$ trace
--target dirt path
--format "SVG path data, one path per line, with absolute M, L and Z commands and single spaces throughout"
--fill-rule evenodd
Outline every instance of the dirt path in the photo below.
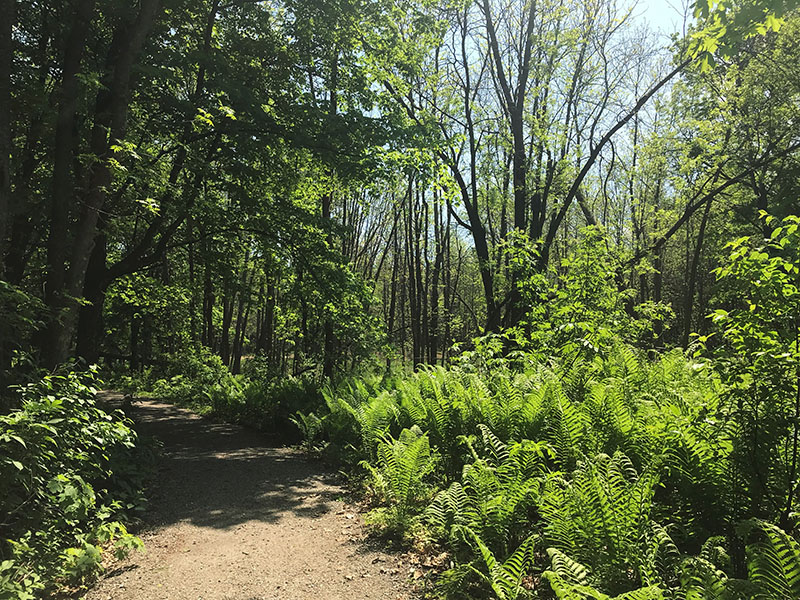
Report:
M 141 536 L 147 548 L 114 569 L 86 596 L 87 600 L 198 600 L 405 599 L 413 597 L 407 583 L 408 569 L 393 556 L 367 548 L 359 516 L 339 499 L 343 492 L 319 466 L 294 450 L 267 447 L 261 435 L 235 426 L 211 423 L 185 410 L 153 401 L 136 402 L 134 416 L 143 432 L 164 442 L 163 454 L 148 513 L 148 528 Z

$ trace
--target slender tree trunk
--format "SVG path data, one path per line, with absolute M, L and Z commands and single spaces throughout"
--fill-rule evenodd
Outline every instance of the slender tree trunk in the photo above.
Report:
M 325 316 L 323 326 L 324 343 L 323 348 L 323 377 L 329 379 L 333 378 L 336 361 L 336 345 L 333 323 L 329 316 Z M 338 78 L 339 52 L 338 48 L 334 50 L 331 66 L 331 79 L 329 89 L 330 98 L 329 117 L 336 118 L 338 111 Z M 322 198 L 322 219 L 326 224 L 331 222 L 331 207 L 333 190 L 329 190 Z M 328 233 L 328 243 L 332 246 L 332 239 Z
M 452 280 L 451 241 L 451 216 L 448 210 L 446 223 L 443 235 L 443 254 L 444 258 L 443 275 L 443 302 L 445 314 L 445 326 L 442 356 L 442 365 L 444 366 L 448 358 L 448 352 L 452 339 L 452 317 L 454 304 L 453 295 L 451 290 Z
M 136 312 L 134 309 L 131 313 L 130 336 L 130 361 L 129 365 L 132 372 L 138 371 L 140 367 L 140 348 L 140 319 L 136 316 Z
M 395 317 L 397 301 L 397 289 L 399 261 L 399 243 L 397 234 L 394 239 L 393 255 L 392 260 L 392 269 L 390 283 L 390 296 L 388 313 L 386 318 L 387 328 L 387 339 L 391 342 L 395 336 L 394 328 L 395 326 Z M 386 359 L 386 364 L 387 372 L 391 367 L 391 356 L 387 354 Z
M 244 339 L 250 314 L 252 307 L 252 299 L 248 298 L 242 321 L 237 343 L 235 348 L 233 365 L 232 366 L 232 371 L 235 375 L 241 372 L 241 364 L 244 346 Z
M 15 0 L 0 0 L 0 15 L 4 15 L 0 24 L 0 279 L 5 277 L 5 260 L 7 225 L 10 221 L 10 202 L 11 186 L 10 159 L 12 151 L 11 112 L 11 82 L 13 49 L 12 42 L 12 27 L 16 20 L 15 9 Z M 1 369 L 4 363 L 0 363 Z
M 399 302 L 399 310 L 398 312 L 400 321 L 399 332 L 399 341 L 401 352 L 401 362 L 405 364 L 406 358 L 407 322 L 406 319 L 406 297 L 407 287 L 401 279 L 398 283 L 400 293 Z M 402 256 L 403 262 L 401 272 L 407 273 L 408 264 L 406 256 Z
M 263 334 L 266 342 L 265 347 L 270 364 L 277 365 L 279 361 L 278 350 L 275 344 L 274 326 L 276 302 L 276 297 L 277 291 L 275 285 L 274 280 L 270 280 L 267 289 L 267 297 L 265 314 L 264 319 Z
M 203 344 L 213 352 L 215 345 L 215 335 L 213 319 L 214 306 L 215 302 L 214 289 L 211 270 L 210 257 L 206 251 L 206 261 L 204 272 L 203 305 Z
M 336 359 L 336 344 L 332 319 L 328 315 L 324 315 L 323 320 L 323 377 L 329 379 L 333 378 Z M 322 203 L 322 217 L 324 222 L 331 223 L 331 212 L 332 194 L 329 192 L 323 196 Z M 330 234 L 328 234 L 330 244 Z
M 435 365 L 438 359 L 439 331 L 439 283 L 443 254 L 442 248 L 443 244 L 442 235 L 441 213 L 438 193 L 435 193 L 434 202 L 434 213 L 433 217 L 434 229 L 435 253 L 433 270 L 431 278 L 430 291 L 430 328 L 428 342 L 428 363 Z
M 229 367 L 230 361 L 230 329 L 232 321 L 236 295 L 235 290 L 231 289 L 230 283 L 226 277 L 223 289 L 223 315 L 220 332 L 220 354 L 223 364 Z
M 10 199 L 11 190 L 10 159 L 12 151 L 11 114 L 11 74 L 13 49 L 11 36 L 13 23 L 15 22 L 15 0 L 0 0 L 0 15 L 6 15 L 0 26 L 0 280 L 6 279 L 6 268 L 7 226 L 11 220 Z M 0 391 L 4 391 L 5 373 L 11 363 L 11 341 L 2 336 L 0 340 Z
M 702 247 L 704 242 L 705 232 L 713 200 L 707 203 L 703 213 L 693 255 L 689 274 L 687 295 L 684 300 L 684 319 L 682 337 L 682 346 L 687 349 L 692 327 L 692 317 L 699 264 L 702 253 Z
M 193 344 L 197 342 L 197 314 L 195 265 L 195 256 L 194 243 L 190 242 L 187 248 L 189 279 L 189 308 L 190 330 L 190 338 Z M 193 218 L 189 216 L 186 223 L 188 240 L 192 240 L 194 233 Z
M 238 374 L 240 372 L 244 338 L 248 319 L 252 303 L 252 295 L 250 291 L 252 287 L 255 269 L 248 269 L 248 260 L 245 260 L 242 283 L 243 285 L 239 298 L 239 304 L 237 313 L 231 369 L 234 374 Z M 248 270 L 253 271 L 248 278 Z
M 84 289 L 84 296 L 88 304 L 81 305 L 78 325 L 76 354 L 85 359 L 89 364 L 97 363 L 100 357 L 100 345 L 104 333 L 103 312 L 107 286 L 105 279 L 107 246 L 105 232 L 103 227 L 97 234 L 90 260 L 88 264 Z

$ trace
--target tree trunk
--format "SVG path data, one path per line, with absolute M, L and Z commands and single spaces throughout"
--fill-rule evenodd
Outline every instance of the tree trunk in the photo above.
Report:
M 335 362 L 336 344 L 334 334 L 333 322 L 329 316 L 323 315 L 323 334 L 324 338 L 323 345 L 323 378 L 332 379 L 334 374 Z M 322 197 L 322 218 L 324 223 L 330 223 L 331 219 L 331 212 L 332 194 L 329 192 Z M 331 244 L 330 233 L 327 233 L 328 240 Z
M 226 281 L 223 291 L 223 315 L 220 332 L 220 350 L 219 354 L 224 365 L 229 366 L 230 360 L 230 329 L 232 321 L 236 295 L 235 291 L 231 290 L 229 282 Z
M 682 347 L 687 349 L 692 327 L 692 316 L 693 312 L 695 291 L 700 259 L 702 254 L 702 247 L 704 242 L 705 232 L 713 200 L 707 203 L 704 210 L 692 258 L 689 275 L 687 292 L 684 302 L 684 319 L 682 337 Z
M 325 316 L 323 327 L 324 332 L 323 359 L 323 377 L 333 379 L 336 357 L 336 345 L 333 323 L 329 316 Z M 339 51 L 337 47 L 333 52 L 331 67 L 331 80 L 329 84 L 330 103 L 329 108 L 329 118 L 336 118 L 338 111 L 338 81 Z M 333 190 L 329 190 L 322 198 L 322 218 L 324 223 L 328 224 L 331 220 L 331 208 Z M 328 233 L 328 242 L 332 247 L 331 233 Z
M 76 354 L 91 364 L 97 363 L 100 356 L 100 347 L 104 331 L 103 316 L 103 308 L 107 286 L 106 277 L 106 236 L 103 230 L 98 232 L 87 269 L 84 290 L 84 296 L 88 303 L 81 306 L 77 330 Z
M 112 178 L 110 163 L 116 153 L 112 149 L 112 145 L 125 138 L 132 68 L 149 32 L 159 7 L 159 0 L 142 0 L 140 10 L 134 22 L 119 25 L 113 37 L 107 62 L 108 72 L 104 87 L 98 92 L 95 109 L 95 121 L 91 136 L 90 147 L 92 153 L 97 159 L 90 169 L 88 189 L 84 197 L 83 207 L 77 226 L 65 285 L 66 297 L 78 298 L 82 295 L 86 273 L 95 237 L 97 224 Z M 65 361 L 78 321 L 78 307 L 68 300 L 63 307 L 61 325 L 54 330 L 50 339 L 49 366 Z
M 10 195 L 11 191 L 10 158 L 12 151 L 11 112 L 11 82 L 13 49 L 12 42 L 12 27 L 15 21 L 15 0 L 0 0 L 0 15 L 5 15 L 0 26 L 0 278 L 4 277 L 4 264 L 7 230 L 7 225 L 10 221 Z
M 132 372 L 138 371 L 140 367 L 140 361 L 139 357 L 140 353 L 139 349 L 140 341 L 140 320 L 136 315 L 136 311 L 132 310 L 131 316 L 130 349 L 130 360 L 129 365 Z
M 211 274 L 211 265 L 206 262 L 204 273 L 203 304 L 203 336 L 202 343 L 212 351 L 214 350 L 215 336 L 213 320 L 213 312 L 215 300 L 214 293 L 213 282 Z M 208 260 L 208 253 L 206 253 L 206 260 Z
M 238 374 L 240 371 L 244 337 L 252 301 L 252 295 L 250 291 L 252 287 L 255 269 L 252 269 L 252 274 L 248 277 L 247 258 L 243 267 L 242 288 L 239 297 L 239 304 L 237 314 L 231 365 L 231 369 L 234 374 Z
M 435 253 L 433 270 L 431 278 L 430 289 L 430 321 L 428 343 L 428 362 L 433 365 L 437 364 L 438 356 L 438 349 L 439 339 L 438 335 L 439 323 L 439 281 L 443 255 L 442 246 L 442 232 L 441 213 L 438 195 L 439 194 L 435 193 L 434 202 L 434 214 L 433 218 L 434 226 Z
M 87 37 L 96 0 L 78 0 L 73 21 L 64 54 L 61 85 L 59 92 L 54 144 L 49 233 L 47 245 L 47 276 L 45 286 L 45 301 L 51 311 L 48 327 L 42 346 L 42 352 L 46 365 L 51 368 L 66 358 L 68 343 L 65 339 L 62 311 L 65 305 L 63 296 L 66 277 L 65 259 L 67 255 L 69 219 L 69 207 L 73 201 L 74 189 L 71 172 L 76 144 L 75 137 L 75 123 L 80 91 L 79 75 Z

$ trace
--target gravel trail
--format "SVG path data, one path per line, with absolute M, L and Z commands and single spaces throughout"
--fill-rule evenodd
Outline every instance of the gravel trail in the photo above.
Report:
M 347 600 L 354 599 L 405 600 L 413 597 L 408 580 L 408 568 L 395 556 L 368 547 L 359 514 L 341 501 L 343 491 L 319 464 L 290 449 L 269 447 L 260 434 L 232 425 L 211 423 L 184 409 L 154 401 L 137 401 L 132 412 L 141 433 L 159 438 L 164 445 L 142 538 L 147 549 L 114 566 L 86 596 L 86 600 L 306 600 Z

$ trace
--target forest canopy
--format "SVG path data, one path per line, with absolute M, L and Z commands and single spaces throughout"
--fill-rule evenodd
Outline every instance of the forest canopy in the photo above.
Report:
M 601 231 L 605 261 L 630 317 L 647 314 L 655 324 L 641 344 L 687 346 L 691 332 L 704 332 L 720 246 L 734 236 L 767 230 L 758 215 L 787 216 L 797 200 L 797 140 L 796 17 L 789 2 L 699 3 L 685 19 L 686 36 L 664 39 L 624 4 L 562 0 L 527 2 L 342 1 L 338 2 L 17 2 L 5 0 L 0 83 L 2 157 L 0 195 L 4 319 L 0 368 L 11 383 L 24 364 L 51 368 L 70 359 L 125 361 L 134 369 L 190 347 L 205 346 L 237 373 L 244 355 L 263 354 L 277 373 L 296 373 L 319 366 L 328 377 L 379 351 L 388 360 L 446 364 L 454 343 L 521 324 L 532 299 L 520 286 L 523 266 L 550 279 L 567 268 L 587 226 Z

